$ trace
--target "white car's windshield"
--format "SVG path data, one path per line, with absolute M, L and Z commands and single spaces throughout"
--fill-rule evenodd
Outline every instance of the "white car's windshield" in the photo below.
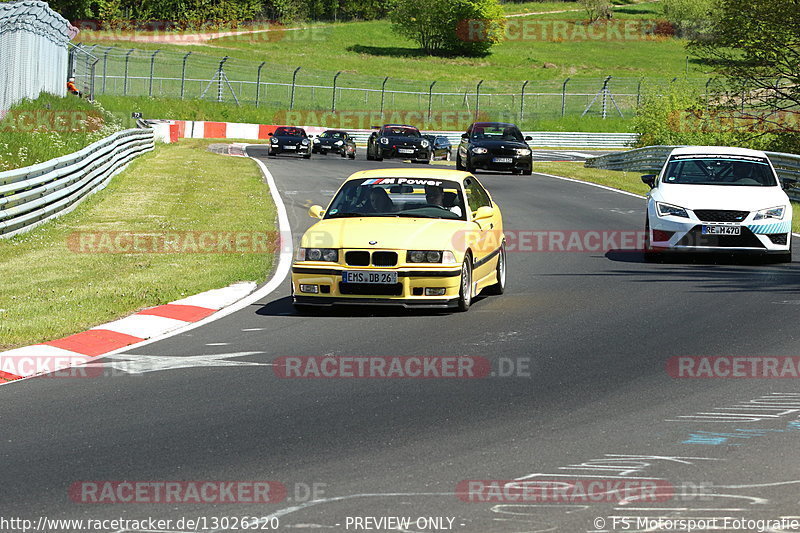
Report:
M 682 155 L 673 157 L 669 163 L 663 178 L 663 183 L 671 184 L 702 185 L 753 186 L 769 187 L 779 185 L 767 160 L 762 158 L 737 156 Z
M 356 216 L 387 217 L 409 217 L 455 219 L 463 220 L 465 211 L 461 188 L 458 182 L 445 180 L 410 178 L 373 178 L 349 181 L 342 187 L 333 200 L 324 218 L 339 218 Z

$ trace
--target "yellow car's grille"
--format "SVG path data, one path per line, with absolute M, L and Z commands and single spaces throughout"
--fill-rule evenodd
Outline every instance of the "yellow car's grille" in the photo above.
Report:
M 345 252 L 345 263 L 349 266 L 370 266 L 387 267 L 396 266 L 398 262 L 398 256 L 397 252 L 391 251 L 361 251 L 355 250 Z

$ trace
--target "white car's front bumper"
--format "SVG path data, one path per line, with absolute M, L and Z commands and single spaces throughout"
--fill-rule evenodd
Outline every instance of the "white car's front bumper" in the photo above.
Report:
M 728 216 L 733 211 L 717 210 L 696 211 L 686 210 L 689 218 L 673 216 L 657 216 L 653 201 L 648 207 L 651 247 L 656 250 L 685 251 L 769 253 L 785 253 L 790 250 L 791 236 L 791 209 L 787 210 L 782 220 L 769 219 L 763 220 L 753 220 L 757 212 L 749 212 L 739 221 L 727 221 L 742 217 Z M 738 227 L 739 235 L 716 235 L 707 233 L 709 227 Z M 718 212 L 723 216 L 715 216 Z M 702 212 L 702 218 L 697 215 Z

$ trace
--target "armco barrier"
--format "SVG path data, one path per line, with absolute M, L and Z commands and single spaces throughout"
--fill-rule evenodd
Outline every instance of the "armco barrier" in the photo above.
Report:
M 588 159 L 585 163 L 585 167 L 619 171 L 648 172 L 656 173 L 660 172 L 669 155 L 677 146 L 656 145 L 627 151 L 604 155 Z M 774 166 L 781 181 L 795 184 L 800 183 L 800 155 L 775 152 L 765 152 Z M 800 201 L 800 189 L 790 189 L 786 192 L 792 200 Z
M 165 142 L 173 142 L 179 138 L 218 138 L 260 140 L 266 140 L 269 133 L 274 132 L 278 125 L 198 121 L 146 120 L 148 124 L 156 130 L 156 138 Z M 638 140 L 638 133 L 595 133 L 573 132 L 522 132 L 526 136 L 531 136 L 533 140 L 529 142 L 530 146 L 556 148 L 560 147 L 583 148 L 612 149 L 628 148 Z M 347 130 L 358 145 L 365 146 L 368 138 L 373 130 L 365 129 Z M 424 133 L 445 136 L 454 146 L 459 144 L 463 131 L 424 131 Z M 329 128 L 316 126 L 302 126 L 309 135 L 316 135 Z
M 29 230 L 45 221 L 70 211 L 88 195 L 104 188 L 113 176 L 135 157 L 154 148 L 154 131 L 148 128 L 119 131 L 77 152 L 32 166 L 0 173 L 0 237 L 9 237 Z

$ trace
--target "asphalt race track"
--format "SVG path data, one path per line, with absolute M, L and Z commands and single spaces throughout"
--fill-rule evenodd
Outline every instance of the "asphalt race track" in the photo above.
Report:
M 90 379 L 32 379 L 0 387 L 0 507 L 4 516 L 90 519 L 273 516 L 282 531 L 355 532 L 353 517 L 410 517 L 412 526 L 371 531 L 445 531 L 415 522 L 420 517 L 452 519 L 451 530 L 467 533 L 638 531 L 636 517 L 718 518 L 719 531 L 756 531 L 722 525 L 722 517 L 772 519 L 800 516 L 800 390 L 792 379 L 674 379 L 665 368 L 674 356 L 798 356 L 799 266 L 690 260 L 646 265 L 638 252 L 613 250 L 553 252 L 528 249 L 509 252 L 506 295 L 478 298 L 467 313 L 348 310 L 298 317 L 290 305 L 288 281 L 258 304 L 181 335 L 105 359 L 106 363 L 132 360 L 140 371 Z M 477 173 L 502 209 L 507 231 L 602 232 L 612 235 L 642 230 L 645 206 L 640 198 L 541 175 L 525 176 Z M 496 375 L 482 379 L 280 379 L 270 364 L 280 356 L 473 356 L 491 359 Z M 105 481 L 274 480 L 289 488 L 286 500 L 272 504 L 76 504 L 67 492 L 78 481 Z M 249 150 L 270 168 L 285 202 L 295 239 L 313 222 L 306 212 L 311 204 L 326 204 L 344 177 L 359 169 L 417 165 L 394 161 L 374 162 L 317 156 L 311 159 L 268 158 L 262 149 Z M 555 497 L 520 502 L 507 495 L 490 501 L 463 501 L 455 493 L 464 480 L 513 480 L 523 478 L 576 482 L 655 479 L 664 490 L 656 500 L 565 502 Z M 317 499 L 312 502 L 304 488 L 315 486 Z

